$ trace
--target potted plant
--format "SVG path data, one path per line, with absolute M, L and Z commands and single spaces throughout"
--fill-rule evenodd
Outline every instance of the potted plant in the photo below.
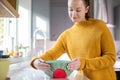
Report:
M 25 53 L 26 53 L 28 48 L 30 47 L 28 46 L 23 46 L 22 44 L 18 44 L 17 46 L 16 44 L 16 51 L 18 51 L 20 55 L 18 56 L 22 57 L 24 52 Z

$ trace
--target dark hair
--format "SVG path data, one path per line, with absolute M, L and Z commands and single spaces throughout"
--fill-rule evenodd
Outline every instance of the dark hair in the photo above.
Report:
M 88 5 L 89 7 L 88 13 L 86 13 L 85 17 L 86 19 L 90 18 L 90 6 L 91 8 L 90 0 L 82 0 L 87 8 Z

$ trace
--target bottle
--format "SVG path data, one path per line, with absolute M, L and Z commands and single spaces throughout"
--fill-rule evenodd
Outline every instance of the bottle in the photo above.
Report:
M 5 55 L 9 55 L 8 50 L 8 48 L 6 48 L 5 53 Z

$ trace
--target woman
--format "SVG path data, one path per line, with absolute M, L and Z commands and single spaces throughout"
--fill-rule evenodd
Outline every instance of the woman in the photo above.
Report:
M 46 71 L 50 69 L 50 65 L 45 63 L 46 60 L 55 60 L 59 57 L 64 53 L 67 53 L 69 57 L 72 61 L 68 64 L 67 68 L 70 70 L 76 70 L 80 71 L 82 70 L 85 76 L 89 78 L 91 80 L 116 80 L 116 77 L 113 66 L 116 60 L 116 54 L 113 40 L 110 32 L 106 25 L 103 21 L 91 18 L 90 18 L 88 14 L 89 14 L 90 4 L 89 0 L 68 0 L 68 10 L 70 19 L 74 22 L 74 25 L 70 28 L 66 30 L 60 35 L 55 44 L 52 48 L 47 51 L 42 55 L 38 57 L 36 57 L 32 60 L 31 61 L 31 65 L 33 68 L 40 69 Z M 79 79 L 79 75 L 77 75 L 78 77 Z

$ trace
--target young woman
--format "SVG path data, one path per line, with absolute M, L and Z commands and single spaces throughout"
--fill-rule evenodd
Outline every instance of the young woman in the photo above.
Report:
M 40 56 L 36 57 L 31 60 L 31 66 L 34 68 L 46 71 L 50 69 L 50 65 L 45 63 L 46 60 L 55 60 L 63 54 L 66 52 L 71 60 L 71 64 L 70 62 L 67 67 L 69 70 L 76 70 L 80 71 L 82 70 L 85 76 L 89 78 L 91 80 L 116 80 L 116 77 L 113 66 L 116 60 L 116 54 L 113 39 L 110 32 L 105 23 L 101 20 L 94 19 L 89 17 L 90 3 L 90 1 L 88 0 L 68 0 L 68 10 L 70 19 L 74 22 L 74 25 L 70 28 L 66 30 L 60 35 L 55 44 L 52 48 L 48 50 Z M 79 75 L 77 75 L 78 77 L 79 79 Z

